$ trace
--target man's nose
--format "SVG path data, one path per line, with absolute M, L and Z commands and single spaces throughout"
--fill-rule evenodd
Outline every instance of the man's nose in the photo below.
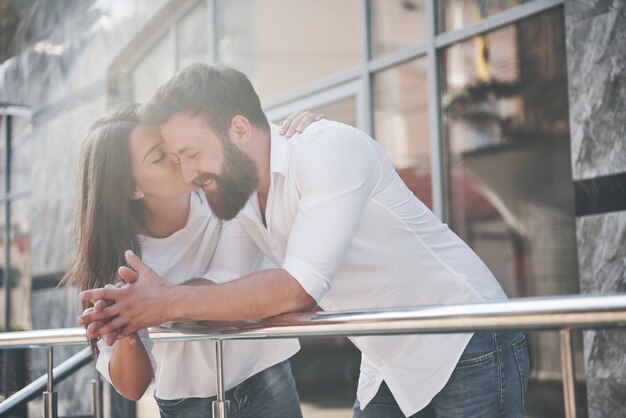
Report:
M 180 165 L 181 173 L 184 183 L 192 183 L 195 179 L 197 176 L 197 170 L 196 170 L 189 164 L 181 161 Z

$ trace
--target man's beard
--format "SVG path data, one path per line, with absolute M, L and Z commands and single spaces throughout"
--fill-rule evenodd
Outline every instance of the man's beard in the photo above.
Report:
M 221 175 L 207 174 L 200 175 L 196 182 L 203 183 L 212 178 L 216 182 L 217 186 L 216 190 L 212 191 L 205 191 L 206 198 L 214 214 L 219 218 L 226 221 L 232 219 L 241 211 L 252 194 L 257 187 L 258 183 L 257 167 L 253 160 L 228 140 L 222 142 L 224 149 L 224 163 Z

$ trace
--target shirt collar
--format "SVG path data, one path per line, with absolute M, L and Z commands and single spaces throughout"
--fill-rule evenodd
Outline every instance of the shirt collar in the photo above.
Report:
M 280 134 L 280 127 L 274 124 L 270 123 L 270 181 L 272 185 L 274 182 L 274 175 L 279 174 L 283 176 L 287 176 L 289 165 L 289 157 L 290 153 L 288 141 L 285 137 Z M 239 214 L 251 219 L 259 219 L 258 208 L 258 203 L 257 192 L 255 191 Z
M 270 148 L 270 168 L 271 182 L 274 177 L 274 173 L 278 173 L 286 177 L 289 166 L 289 158 L 290 152 L 287 138 L 280 134 L 280 127 L 274 124 L 270 124 L 270 133 L 271 137 Z

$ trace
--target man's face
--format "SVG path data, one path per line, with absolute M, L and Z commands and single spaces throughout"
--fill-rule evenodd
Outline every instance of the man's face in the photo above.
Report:
M 234 218 L 245 205 L 247 201 L 257 187 L 258 181 L 257 169 L 255 163 L 243 152 L 228 139 L 221 140 L 218 136 L 201 117 L 180 113 L 175 115 L 161 126 L 161 132 L 166 148 L 180 166 L 181 174 L 184 181 L 195 184 L 203 189 L 212 210 L 220 219 L 227 220 Z

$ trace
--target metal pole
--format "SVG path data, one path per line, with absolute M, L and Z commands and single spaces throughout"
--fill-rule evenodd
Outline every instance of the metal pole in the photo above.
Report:
M 3 278 L 5 311 L 4 332 L 11 332 L 10 284 L 10 201 L 9 196 L 11 187 L 10 174 L 11 150 L 11 134 L 12 116 L 5 114 L 4 118 L 5 138 L 4 149 L 5 147 L 5 157 L 4 162 L 5 168 L 4 172 L 5 186 L 5 194 L 4 205 L 5 213 L 3 233 L 4 249 L 4 255 Z M 3 389 L 4 399 L 9 398 L 9 354 L 8 350 L 3 350 Z
M 47 381 L 47 391 L 43 392 L 44 414 L 44 418 L 57 418 L 57 394 L 53 390 L 54 381 L 53 376 L 53 346 L 48 346 L 48 352 Z
M 99 373 L 94 366 L 94 377 L 92 380 L 92 398 L 93 418 L 103 418 L 102 391 L 102 384 Z
M 222 348 L 222 340 L 215 340 L 216 358 L 216 365 L 217 387 L 217 394 L 216 401 L 212 402 L 213 412 L 213 418 L 227 418 L 228 413 L 229 401 L 224 399 L 223 369 Z
M 574 364 L 572 352 L 571 331 L 570 329 L 562 329 L 560 332 L 560 339 L 561 359 L 565 412 L 566 418 L 575 418 L 576 416 L 575 387 L 574 382 Z

